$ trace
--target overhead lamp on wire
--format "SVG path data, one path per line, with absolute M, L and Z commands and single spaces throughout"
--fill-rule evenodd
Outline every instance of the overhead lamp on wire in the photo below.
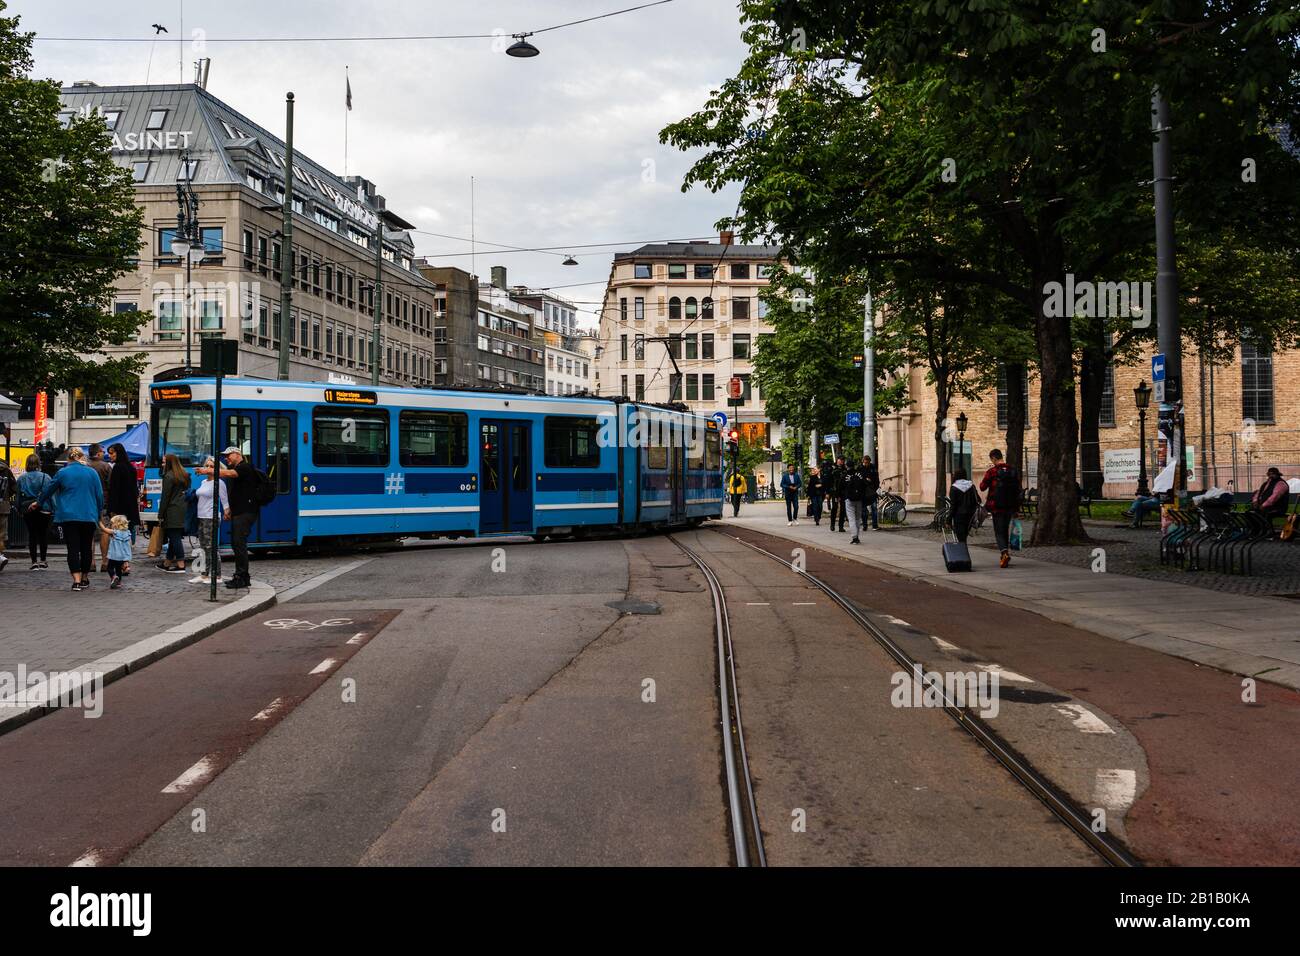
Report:
M 575 266 L 579 264 L 571 255 L 567 255 L 565 259 L 563 260 L 562 265 L 567 266 Z
M 532 44 L 527 41 L 527 37 L 534 35 L 530 32 L 517 34 L 512 35 L 516 42 L 506 49 L 506 53 L 512 57 L 525 58 L 537 57 L 541 51 Z

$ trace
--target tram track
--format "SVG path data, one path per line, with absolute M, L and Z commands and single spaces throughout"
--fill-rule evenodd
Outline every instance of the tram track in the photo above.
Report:
M 942 696 L 942 709 L 959 727 L 976 740 L 1023 788 L 1027 790 L 1104 862 L 1115 867 L 1135 867 L 1141 865 L 1116 838 L 1105 832 L 1094 832 L 1090 815 L 1062 792 L 1001 738 L 971 707 L 959 704 L 950 697 L 946 689 L 938 688 Z M 830 585 L 778 555 L 739 537 L 714 528 L 715 532 L 775 561 L 820 590 L 848 615 L 894 660 L 909 672 L 915 672 L 923 666 L 905 651 L 851 601 Z M 734 715 L 736 736 L 743 742 L 739 721 L 739 705 L 734 677 L 734 663 L 724 594 L 715 574 L 701 558 L 674 537 L 673 541 L 701 570 L 713 591 L 715 612 L 718 617 L 720 673 L 730 672 L 729 698 Z M 752 800 L 747 759 L 739 767 Z M 722 660 L 724 630 L 726 638 L 726 672 Z M 756 830 L 757 814 L 751 801 L 752 820 Z M 728 781 L 732 780 L 732 765 L 728 764 Z M 733 828 L 737 818 L 733 810 Z
M 709 565 L 674 535 L 669 534 L 667 538 L 697 566 L 709 587 L 715 614 L 716 656 L 725 783 L 727 792 L 729 817 L 736 865 L 740 867 L 766 867 L 767 863 L 754 793 L 743 729 L 730 628 L 730 618 L 722 585 Z

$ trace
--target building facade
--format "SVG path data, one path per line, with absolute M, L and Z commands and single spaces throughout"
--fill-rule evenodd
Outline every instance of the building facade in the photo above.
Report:
M 134 172 L 137 202 L 145 214 L 137 269 L 116 282 L 114 309 L 149 313 L 133 342 L 106 352 L 146 353 L 147 366 L 137 388 L 120 395 L 87 394 L 78 389 L 51 397 L 48 437 L 57 443 L 85 443 L 113 434 L 146 417 L 147 386 L 157 372 L 184 366 L 188 357 L 197 368 L 202 337 L 219 336 L 239 341 L 239 376 L 275 379 L 283 324 L 280 317 L 281 277 L 288 270 L 293 288 L 289 323 L 290 379 L 367 383 L 371 376 L 371 350 L 377 336 L 382 384 L 425 387 L 434 384 L 435 286 L 414 268 L 411 225 L 389 210 L 372 183 L 360 177 L 341 178 L 301 154 L 294 153 L 293 249 L 285 249 L 281 232 L 286 148 L 279 138 L 196 85 L 102 87 L 84 82 L 62 90 L 63 118 L 98 113 L 110 128 L 113 159 Z M 188 186 L 199 200 L 197 219 L 204 257 L 190 266 L 171 249 L 178 227 L 178 186 Z M 23 418 L 12 430 L 16 444 L 32 440 L 35 396 L 13 396 L 23 407 Z M 382 302 L 374 303 L 376 247 L 381 231 Z
M 748 440 L 770 447 L 782 441 L 782 426 L 768 420 L 758 388 L 752 382 L 754 353 L 772 329 L 766 320 L 766 305 L 759 297 L 779 256 L 778 247 L 734 244 L 725 232 L 718 241 L 653 244 L 615 255 L 602 306 L 599 328 L 598 388 L 602 394 L 621 395 L 652 402 L 682 401 L 695 413 L 709 416 L 721 410 Z M 739 406 L 730 406 L 725 389 L 732 376 L 741 380 L 742 394 Z

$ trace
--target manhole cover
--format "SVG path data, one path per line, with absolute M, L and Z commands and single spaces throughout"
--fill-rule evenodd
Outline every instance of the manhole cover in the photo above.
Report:
M 1007 687 L 1001 684 L 998 689 L 998 696 L 1000 700 L 1030 704 L 1057 703 L 1069 701 L 1070 697 L 1043 691 Z
M 625 614 L 646 615 L 659 614 L 661 609 L 659 604 L 651 602 L 643 602 L 631 600 L 624 600 L 615 602 L 610 602 L 606 605 Z

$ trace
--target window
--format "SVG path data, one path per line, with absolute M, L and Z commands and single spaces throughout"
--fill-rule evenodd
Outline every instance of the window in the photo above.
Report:
M 645 315 L 645 301 L 643 297 L 636 297 L 634 300 L 634 317 L 635 321 L 644 321 Z
M 101 114 L 105 121 L 108 131 L 115 131 L 123 111 L 121 110 L 101 110 Z
M 264 269 L 267 263 L 268 255 L 268 241 L 266 237 L 258 237 L 258 259 L 260 266 Z
M 640 401 L 645 401 L 645 377 L 642 373 L 635 376 L 635 400 Z
M 735 297 L 733 300 L 733 319 L 737 321 L 747 321 L 750 317 L 750 302 L 748 297 Z
M 761 320 L 766 318 L 768 313 L 768 303 L 761 297 L 756 298 L 757 306 L 757 317 Z
M 163 129 L 168 111 L 164 109 L 150 111 L 146 127 L 146 130 L 159 130 Z
M 715 377 L 713 373 L 707 373 L 701 375 L 701 399 L 704 401 L 712 401 L 714 398 L 715 382 Z
M 187 162 L 182 161 L 178 173 L 177 180 L 183 182 L 187 181 L 191 182 L 196 178 L 199 165 L 199 161 L 192 160 Z
M 693 274 L 695 279 L 713 279 L 714 266 L 711 264 L 704 264 L 698 263 L 694 265 L 694 270 Z
M 545 465 L 549 468 L 594 468 L 600 465 L 600 453 L 598 443 L 599 424 L 595 417 L 547 417 L 544 422 Z
M 224 254 L 223 237 L 223 227 L 205 227 L 200 230 L 202 244 L 206 255 L 220 256 Z
M 698 376 L 693 374 L 686 376 L 686 399 L 688 402 L 697 401 L 699 397 L 698 392 Z
M 641 279 L 649 279 L 652 277 L 651 264 L 647 263 L 636 263 L 634 266 L 634 278 Z
M 626 297 L 620 298 L 620 321 L 626 323 L 628 316 L 628 306 Z
M 705 437 L 705 470 L 712 471 L 720 471 L 722 462 L 720 442 L 722 438 L 718 432 L 706 432 Z
M 734 263 L 731 266 L 730 278 L 735 279 L 750 279 L 750 265 L 747 263 Z
M 265 181 L 262 175 L 256 172 L 250 171 L 246 171 L 246 184 L 260 194 L 265 192 Z
M 132 162 L 133 181 L 138 183 L 146 181 L 151 164 L 149 160 L 141 160 Z
M 316 407 L 313 411 L 313 463 L 316 467 L 337 466 L 385 467 L 389 464 L 389 432 L 387 411 L 357 408 Z
M 251 260 L 254 254 L 254 235 L 252 231 L 245 229 L 242 233 L 242 251 L 245 258 Z
M 645 340 L 643 335 L 637 335 L 634 342 L 634 359 L 638 361 L 643 361 L 645 357 Z
M 1272 423 L 1275 419 L 1273 380 L 1272 349 L 1270 344 L 1243 342 L 1241 346 L 1242 362 L 1242 417 L 1259 423 Z
M 212 433 L 212 413 L 210 407 L 202 405 L 185 406 L 155 406 L 157 419 L 152 438 L 152 465 L 158 465 L 166 453 L 176 454 L 182 465 L 188 467 L 201 465 L 206 456 L 211 453 Z
M 750 334 L 733 334 L 732 339 L 732 359 L 750 359 Z
M 620 361 L 628 361 L 628 338 L 626 334 L 620 335 Z
M 402 410 L 399 417 L 399 461 L 403 467 L 465 467 L 468 461 L 468 419 L 465 413 Z
M 646 452 L 646 466 L 651 469 L 666 470 L 668 466 L 668 450 L 667 446 L 656 444 L 652 444 L 647 447 Z
M 200 321 L 200 330 L 204 332 L 220 332 L 224 329 L 223 310 L 223 302 L 219 300 L 205 300 L 200 303 L 199 309 Z
M 772 268 L 770 265 L 765 265 L 761 264 L 756 267 L 756 275 L 758 279 L 768 279 L 770 276 Z
M 1005 363 L 999 363 L 997 373 L 997 429 L 1004 430 L 1008 428 L 1008 395 L 1006 367 Z M 1029 395 L 1027 375 L 1023 375 L 1024 379 L 1023 388 L 1024 402 L 1026 410 L 1026 427 L 1028 427 L 1029 417 Z
M 620 390 L 619 394 L 626 397 L 628 394 L 628 378 L 625 374 L 620 377 Z
M 674 296 L 669 299 L 668 306 L 668 318 L 671 320 L 680 320 L 682 317 L 682 304 L 680 298 Z
M 1116 427 L 1115 412 L 1114 365 L 1108 362 L 1104 370 L 1104 375 L 1099 416 L 1099 427 Z
M 685 318 L 690 322 L 694 322 L 698 316 L 698 306 L 695 297 L 688 297 L 685 301 Z
M 290 419 L 286 416 L 276 416 L 265 419 L 265 443 L 268 477 L 274 484 L 278 495 L 288 494 L 292 491 L 291 448 L 293 437 L 290 427 Z
M 714 359 L 714 333 L 702 333 L 702 343 L 701 358 L 705 360 L 710 360 Z
M 281 269 L 281 246 L 278 242 L 272 244 L 272 269 L 278 273 Z
M 687 276 L 686 264 L 669 264 L 668 269 L 668 279 L 685 279 Z
M 711 297 L 705 296 L 701 302 L 701 318 L 707 320 L 712 320 L 714 317 L 714 303 Z
M 117 393 L 110 395 L 88 394 L 79 390 L 74 391 L 74 419 L 138 417 L 138 389 L 127 394 Z
M 676 373 L 672 373 L 669 377 L 669 382 L 670 402 L 677 402 L 681 400 L 682 396 L 682 376 Z
M 699 358 L 698 349 L 698 333 L 690 333 L 685 336 L 685 356 L 687 360 L 695 360 Z
M 164 300 L 156 303 L 157 329 L 155 339 L 162 341 L 179 341 L 182 337 L 182 302 L 174 300 Z
M 741 404 L 748 403 L 751 399 L 751 389 L 750 380 L 751 376 L 748 374 L 738 374 L 736 377 L 741 381 L 742 389 L 741 397 L 739 400 Z

